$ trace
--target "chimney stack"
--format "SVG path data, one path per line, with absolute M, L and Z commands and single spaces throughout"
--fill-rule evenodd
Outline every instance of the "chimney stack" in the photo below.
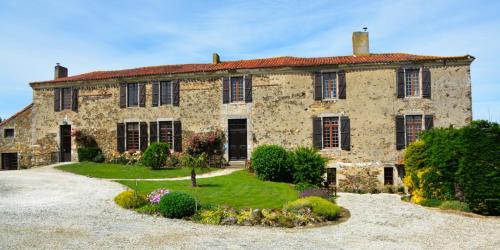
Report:
M 213 64 L 217 64 L 220 63 L 220 58 L 218 54 L 217 53 L 213 53 Z
M 68 69 L 65 67 L 59 65 L 61 64 L 57 63 L 56 64 L 54 74 L 54 79 L 56 80 L 60 78 L 63 78 L 68 76 Z
M 352 39 L 353 51 L 353 55 L 358 56 L 363 56 L 370 55 L 369 48 L 369 34 L 364 27 L 364 31 L 353 32 Z

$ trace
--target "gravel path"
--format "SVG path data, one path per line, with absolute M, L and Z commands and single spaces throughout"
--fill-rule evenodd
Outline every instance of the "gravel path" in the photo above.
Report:
M 225 168 L 227 169 L 218 170 L 202 174 L 197 174 L 196 177 L 197 179 L 208 178 L 212 177 L 228 175 L 236 171 L 242 170 L 244 168 Z M 111 180 L 117 181 L 120 180 L 137 180 L 158 181 L 167 181 L 186 180 L 190 180 L 192 176 L 184 176 L 186 177 L 181 177 L 163 178 L 143 179 L 108 179 Z
M 370 195 L 342 194 L 337 203 L 351 210 L 351 218 L 342 224 L 315 228 L 299 229 L 287 229 L 256 227 L 218 226 L 202 225 L 180 220 L 173 220 L 142 215 L 120 208 L 113 203 L 112 198 L 125 187 L 110 181 L 80 176 L 48 168 L 38 168 L 29 170 L 0 172 L 0 249 L 28 249 L 32 248 L 55 249 L 100 249 L 104 248 L 137 249 L 179 248 L 190 249 L 328 249 L 498 249 L 500 245 L 500 218 L 470 217 L 436 211 L 400 201 L 398 196 L 386 194 Z

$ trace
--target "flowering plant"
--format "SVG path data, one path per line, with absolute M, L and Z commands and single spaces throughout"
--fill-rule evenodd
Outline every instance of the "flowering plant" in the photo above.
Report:
M 153 204 L 158 204 L 163 196 L 168 194 L 171 192 L 167 189 L 160 188 L 153 191 L 147 196 L 148 201 Z
M 116 151 L 112 151 L 110 159 L 110 163 L 120 164 L 133 165 L 139 162 L 141 162 L 140 161 L 142 157 L 142 153 L 139 151 L 133 152 L 128 152 L 120 153 Z

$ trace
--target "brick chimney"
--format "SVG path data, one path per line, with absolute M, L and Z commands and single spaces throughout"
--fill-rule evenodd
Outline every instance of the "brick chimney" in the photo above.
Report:
M 353 51 L 353 55 L 358 56 L 370 55 L 369 48 L 369 34 L 366 30 L 366 28 L 365 27 L 364 31 L 353 32 L 352 39 Z
M 54 74 L 54 79 L 56 80 L 60 78 L 63 78 L 68 76 L 68 70 L 67 68 L 62 66 L 58 63 L 56 63 Z
M 220 58 L 218 54 L 217 53 L 213 53 L 213 64 L 217 64 L 220 63 Z

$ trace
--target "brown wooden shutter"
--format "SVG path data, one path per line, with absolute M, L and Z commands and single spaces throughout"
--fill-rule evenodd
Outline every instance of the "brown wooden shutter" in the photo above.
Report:
M 429 69 L 427 68 L 423 68 L 422 77 L 422 97 L 425 98 L 431 98 L 431 73 Z
M 172 105 L 175 106 L 179 106 L 180 100 L 180 85 L 179 80 L 173 80 L 171 84 L 172 84 L 172 96 L 171 101 L 172 99 Z
M 121 153 L 123 153 L 125 150 L 125 124 L 123 123 L 118 123 L 117 126 L 117 151 Z
M 61 109 L 61 89 L 59 88 L 55 88 L 54 91 L 54 110 L 55 112 L 59 112 Z
M 139 106 L 141 107 L 145 107 L 146 99 L 146 84 L 144 83 L 139 83 Z
M 153 121 L 149 123 L 150 133 L 150 144 L 152 144 L 158 142 L 158 126 L 157 128 L 158 123 L 155 121 Z
M 341 149 L 349 151 L 350 149 L 350 121 L 349 117 L 343 116 L 340 119 L 341 139 Z
M 322 121 L 321 117 L 313 117 L 313 147 L 317 148 L 318 149 L 322 149 L 322 143 L 323 145 L 322 138 Z
M 79 111 L 78 110 L 78 98 L 79 90 L 75 88 L 72 88 L 72 110 L 75 112 Z
M 127 84 L 123 83 L 121 84 L 120 85 L 120 108 L 126 108 L 127 106 L 126 99 L 127 99 L 126 95 L 127 89 Z
M 181 121 L 175 121 L 173 122 L 174 138 L 174 151 L 177 152 L 182 152 L 182 130 Z
M 320 72 L 316 72 L 314 75 L 314 100 L 320 101 L 323 98 L 322 93 L 322 89 L 321 74 Z
M 346 81 L 345 72 L 346 71 L 342 70 L 338 72 L 338 76 L 339 84 L 338 82 L 339 89 L 339 93 L 338 98 L 341 99 L 346 99 Z
M 140 150 L 143 152 L 147 149 L 148 145 L 148 126 L 146 122 L 140 122 Z
M 244 82 L 245 86 L 245 102 L 248 103 L 252 102 L 252 77 L 251 75 L 247 75 L 243 78 L 245 78 Z
M 396 127 L 396 149 L 399 150 L 404 149 L 406 145 L 405 140 L 405 120 L 404 116 L 400 115 L 398 115 L 395 117 Z
M 223 77 L 223 103 L 229 103 L 229 77 Z
M 159 82 L 153 82 L 152 85 L 152 106 L 154 107 L 158 107 L 159 105 Z
M 433 128 L 433 115 L 426 115 L 424 116 L 425 122 L 425 130 L 428 130 Z
M 403 68 L 399 68 L 397 71 L 397 75 L 396 79 L 397 83 L 397 97 L 399 98 L 403 98 L 405 97 L 404 74 L 404 69 Z

